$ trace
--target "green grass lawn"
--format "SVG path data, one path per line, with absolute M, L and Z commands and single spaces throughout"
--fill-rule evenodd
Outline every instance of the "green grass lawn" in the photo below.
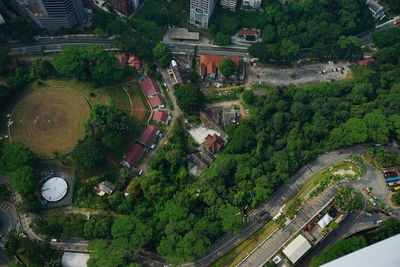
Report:
M 234 249 L 226 255 L 210 266 L 214 267 L 231 266 L 235 266 L 246 257 L 248 253 L 250 253 L 259 245 L 270 235 L 277 229 L 280 228 L 273 221 L 269 221 L 271 222 L 266 223 L 263 227 L 256 232 Z

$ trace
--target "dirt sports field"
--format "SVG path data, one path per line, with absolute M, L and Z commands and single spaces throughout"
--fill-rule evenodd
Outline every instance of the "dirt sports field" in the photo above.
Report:
M 12 116 L 13 125 L 11 128 L 11 134 L 12 140 L 22 142 L 41 157 L 52 157 L 55 151 L 62 153 L 72 150 L 78 141 L 83 135 L 84 124 L 90 111 L 90 107 L 84 98 L 77 92 L 71 88 L 55 87 L 50 87 L 41 89 L 35 91 L 21 100 L 16 107 Z

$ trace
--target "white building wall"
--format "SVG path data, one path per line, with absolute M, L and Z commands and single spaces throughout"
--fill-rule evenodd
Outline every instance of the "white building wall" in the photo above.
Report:
M 214 0 L 191 0 L 190 3 L 190 23 L 196 26 L 203 28 L 208 28 L 208 23 L 211 16 L 214 10 L 216 2 L 218 1 Z

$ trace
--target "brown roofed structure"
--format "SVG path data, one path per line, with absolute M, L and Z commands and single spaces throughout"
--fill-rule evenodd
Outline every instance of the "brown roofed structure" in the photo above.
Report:
M 136 163 L 137 164 L 141 157 L 144 152 L 144 148 L 140 145 L 138 144 L 134 144 L 129 151 L 125 156 L 123 162 L 122 160 L 122 165 L 123 165 L 129 168 L 133 167 Z
M 154 111 L 152 118 L 152 120 L 161 122 L 166 123 L 168 118 L 168 113 L 165 111 Z
M 165 104 L 165 102 L 162 96 L 158 95 L 156 95 L 152 97 L 149 100 L 150 104 L 152 108 L 156 108 L 160 106 L 161 105 Z
M 209 152 L 213 154 L 217 153 L 221 150 L 224 145 L 224 142 L 222 138 L 216 134 L 212 135 L 208 135 L 205 140 L 204 143 L 204 148 Z
M 159 130 L 155 127 L 151 125 L 149 125 L 142 134 L 139 140 L 140 143 L 146 146 L 152 145 L 155 141 L 157 137 L 158 131 Z
M 141 86 L 143 89 L 147 97 L 150 97 L 155 95 L 159 93 L 159 90 L 156 82 L 154 78 L 148 78 L 144 80 L 143 80 L 140 82 Z
M 201 74 L 205 75 L 206 74 L 213 74 L 217 75 L 218 73 L 218 68 L 225 56 L 217 55 L 200 55 L 200 68 Z M 239 67 L 239 57 L 237 56 L 227 56 L 227 58 L 231 59 L 235 64 L 237 70 Z

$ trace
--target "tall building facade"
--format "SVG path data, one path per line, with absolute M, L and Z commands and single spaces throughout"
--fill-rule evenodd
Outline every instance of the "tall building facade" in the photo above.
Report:
M 223 8 L 228 9 L 232 11 L 235 11 L 236 8 L 237 0 L 221 0 L 220 3 Z
M 49 30 L 58 30 L 62 28 L 70 28 L 78 24 L 82 24 L 86 21 L 87 17 L 82 1 L 83 0 L 17 0 L 13 2 L 15 2 L 22 13 L 28 16 L 37 24 L 42 28 Z
M 261 4 L 261 1 L 263 0 L 243 0 L 242 2 L 242 6 L 245 8 L 251 8 L 256 9 L 260 8 Z
M 126 16 L 130 16 L 139 6 L 139 0 L 110 0 L 109 2 L 111 5 L 113 7 L 124 15 Z
M 211 16 L 214 10 L 217 0 L 190 0 L 190 23 L 198 27 L 204 28 L 208 28 L 208 23 Z

